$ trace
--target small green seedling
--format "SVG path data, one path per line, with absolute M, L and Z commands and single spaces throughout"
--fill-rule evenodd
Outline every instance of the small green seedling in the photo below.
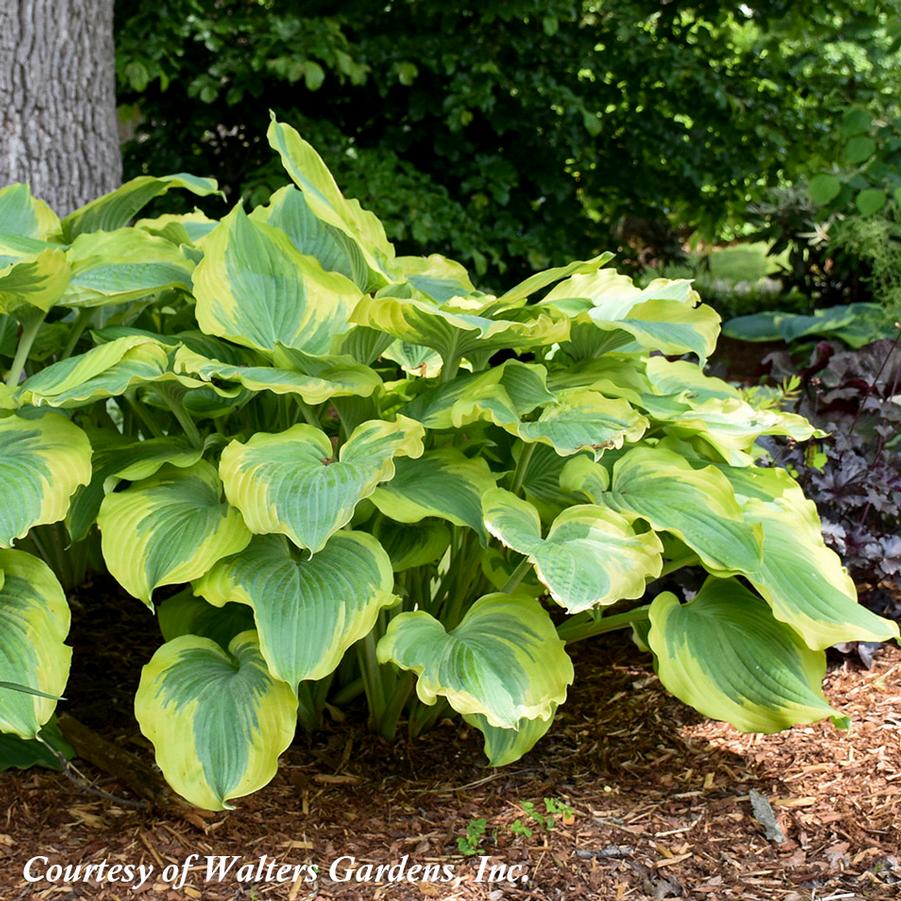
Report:
M 457 838 L 457 845 L 459 852 L 465 856 L 473 856 L 484 853 L 481 844 L 484 838 L 486 832 L 487 822 L 485 818 L 478 818 L 472 820 L 467 824 L 465 836 L 461 836 Z

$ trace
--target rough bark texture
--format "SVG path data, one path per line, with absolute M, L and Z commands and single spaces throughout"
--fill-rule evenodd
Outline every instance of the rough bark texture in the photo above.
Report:
M 27 181 L 35 194 L 45 200 L 62 215 L 121 184 L 121 160 L 116 127 L 113 28 L 113 0 L 0 0 L 0 186 L 15 181 Z

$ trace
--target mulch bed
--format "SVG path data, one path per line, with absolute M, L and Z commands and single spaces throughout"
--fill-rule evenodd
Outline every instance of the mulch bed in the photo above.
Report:
M 703 720 L 664 692 L 645 659 L 620 637 L 609 636 L 578 648 L 576 684 L 550 735 L 528 757 L 501 771 L 485 767 L 477 734 L 449 721 L 414 743 L 388 744 L 367 732 L 354 714 L 290 748 L 273 783 L 229 813 L 156 816 L 93 795 L 58 772 L 37 771 L 0 775 L 0 897 L 5 901 L 32 899 L 210 899 L 489 899 L 740 899 L 744 901 L 838 901 L 843 898 L 882 901 L 901 897 L 901 648 L 886 646 L 869 672 L 850 659 L 835 664 L 827 678 L 826 695 L 854 721 L 846 733 L 826 723 L 768 736 L 745 736 L 724 725 Z M 128 710 L 137 672 L 147 656 L 148 615 L 135 602 L 122 600 L 113 612 L 82 597 L 74 602 L 76 647 L 96 628 L 107 636 L 75 666 L 68 710 L 106 736 L 151 759 Z M 118 884 L 25 882 L 22 867 L 39 853 L 53 863 L 153 864 L 154 873 L 137 893 Z M 457 882 L 335 883 L 327 875 L 332 860 L 350 854 L 358 864 L 452 865 Z M 204 855 L 238 855 L 244 863 L 317 864 L 322 868 L 317 882 L 236 881 L 234 871 L 221 883 L 204 881 Z M 474 819 L 485 819 L 484 868 L 519 865 L 529 881 L 477 881 L 481 856 L 461 856 L 456 841 Z M 527 819 L 523 801 L 543 811 L 545 797 L 569 804 L 573 817 L 558 816 L 550 831 Z M 192 852 L 202 856 L 184 887 L 176 889 L 159 878 L 166 864 L 180 864 Z M 87 779 L 106 792 L 126 798 L 127 791 L 89 766 L 75 762 Z M 770 803 L 775 823 L 751 809 L 756 792 Z M 517 819 L 533 828 L 531 837 L 510 830 Z M 110 634 L 135 636 L 127 646 L 109 641 Z

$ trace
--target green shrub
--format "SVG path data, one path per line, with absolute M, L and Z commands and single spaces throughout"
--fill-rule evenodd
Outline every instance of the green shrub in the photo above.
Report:
M 294 183 L 248 214 L 239 205 L 218 223 L 197 213 L 130 222 L 150 199 L 174 188 L 210 195 L 214 182 L 183 175 L 137 179 L 60 221 L 22 185 L 0 192 L 0 334 L 14 334 L 0 410 L 0 730 L 33 741 L 50 718 L 67 681 L 69 612 L 60 580 L 75 581 L 98 543 L 107 571 L 158 618 L 165 641 L 144 668 L 135 703 L 137 719 L 172 787 L 197 806 L 218 809 L 266 784 L 300 723 L 314 729 L 327 699 L 339 705 L 365 693 L 373 726 L 390 738 L 404 717 L 413 736 L 453 710 L 481 732 L 492 765 L 516 761 L 547 732 L 575 674 L 565 644 L 615 629 L 631 628 L 640 647 L 652 650 L 662 684 L 697 710 L 746 730 L 770 731 L 839 715 L 821 694 L 825 648 L 837 641 L 896 637 L 897 627 L 860 607 L 840 560 L 823 543 L 815 509 L 785 471 L 757 466 L 757 438 L 775 433 L 804 441 L 814 431 L 802 417 L 749 405 L 733 387 L 702 372 L 719 332 L 719 319 L 685 280 L 655 280 L 643 290 L 605 266 L 608 255 L 539 273 L 498 296 L 478 291 L 461 265 L 443 257 L 397 257 L 378 219 L 341 194 L 318 155 L 292 128 L 273 122 L 268 136 Z M 686 565 L 704 567 L 710 578 L 687 604 L 653 583 Z

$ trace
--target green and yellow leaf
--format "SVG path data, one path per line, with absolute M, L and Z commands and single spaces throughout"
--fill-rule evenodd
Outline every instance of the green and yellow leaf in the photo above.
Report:
M 87 485 L 91 479 L 91 446 L 85 433 L 62 415 L 53 414 L 27 419 L 16 414 L 0 419 L 0 548 L 8 548 L 15 541 L 24 537 L 33 526 L 58 522 L 66 516 L 71 497 L 80 486 Z
M 128 592 L 152 607 L 152 593 L 160 586 L 187 582 L 202 576 L 221 558 L 237 553 L 247 546 L 252 536 L 245 526 L 239 513 L 221 499 L 222 487 L 214 466 L 202 461 L 185 469 L 166 464 L 154 476 L 135 483 L 125 490 L 109 494 L 103 499 L 97 521 L 101 534 L 101 548 L 109 571 Z
M 842 716 L 825 701 L 821 687 L 826 665 L 824 652 L 809 649 L 794 631 L 774 618 L 768 606 L 735 580 L 709 579 L 694 600 L 682 605 L 670 591 L 658 595 L 651 605 L 649 643 L 655 655 L 658 675 L 668 691 L 706 716 L 727 722 L 741 730 L 769 733 L 830 716 L 839 721 Z
M 192 635 L 181 636 L 163 645 L 144 668 L 135 700 L 135 712 L 143 734 L 153 743 L 157 762 L 171 787 L 191 803 L 209 810 L 233 809 L 232 800 L 250 794 L 267 784 L 276 774 L 278 757 L 292 742 L 296 726 L 297 700 L 289 685 L 275 679 L 266 668 L 255 632 L 249 630 L 234 637 L 226 651 L 210 639 Z
M 258 534 L 285 534 L 296 545 L 316 553 L 324 547 L 330 536 L 349 522 L 358 503 L 373 494 L 378 484 L 395 476 L 395 457 L 419 457 L 423 451 L 423 427 L 413 420 L 400 416 L 393 422 L 371 420 L 358 426 L 335 458 L 331 441 L 321 430 L 303 423 L 278 434 L 257 433 L 245 444 L 233 440 L 225 449 L 221 457 L 220 472 L 229 501 L 240 510 L 250 530 Z
M 24 739 L 34 739 L 57 707 L 54 698 L 62 697 L 68 678 L 72 650 L 64 643 L 69 630 L 70 613 L 63 590 L 50 569 L 44 562 L 22 551 L 0 549 L 0 732 L 10 732 Z M 12 683 L 28 688 L 29 692 L 3 687 L 2 683 Z
M 332 537 L 315 556 L 305 558 L 282 536 L 257 536 L 241 554 L 219 563 L 205 577 L 194 584 L 195 592 L 219 607 L 231 601 L 245 604 L 253 609 L 262 654 L 272 675 L 296 689 L 301 681 L 321 679 L 333 672 L 349 648 L 372 630 L 381 609 L 395 605 L 399 599 L 393 594 L 394 578 L 390 558 L 374 537 L 362 532 L 343 531 Z
M 662 567 L 662 542 L 652 530 L 638 534 L 628 520 L 609 508 L 591 505 L 576 505 L 564 510 L 554 521 L 546 537 L 542 537 L 540 517 L 534 507 L 511 492 L 497 488 L 486 493 L 482 500 L 484 520 L 488 531 L 504 545 L 527 557 L 534 566 L 539 579 L 548 589 L 553 599 L 571 614 L 623 600 L 638 598 L 644 594 L 647 580 L 659 577 Z
M 417 695 L 426 704 L 434 704 L 439 696 L 445 697 L 453 709 L 464 715 L 482 715 L 490 726 L 505 729 L 516 729 L 522 719 L 551 719 L 557 706 L 565 700 L 567 687 L 573 680 L 572 664 L 550 618 L 537 600 L 521 595 L 489 594 L 475 602 L 457 627 L 448 632 L 440 622 L 424 611 L 404 612 L 394 618 L 376 650 L 381 663 L 393 662 L 401 668 L 417 673 Z

